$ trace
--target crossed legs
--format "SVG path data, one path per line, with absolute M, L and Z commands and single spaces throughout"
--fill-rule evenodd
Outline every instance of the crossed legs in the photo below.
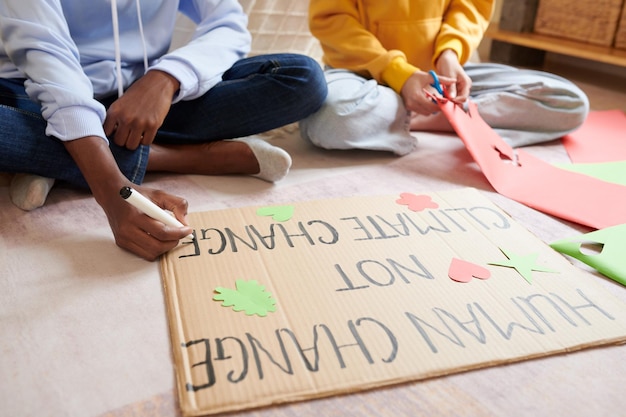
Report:
M 291 165 L 291 158 L 288 153 L 280 148 L 271 145 L 262 139 L 254 137 L 236 139 L 189 145 L 152 145 L 148 160 L 147 172 L 171 172 L 185 174 L 214 175 L 251 175 L 269 182 L 277 182 L 287 175 Z M 32 174 L 16 174 L 11 181 L 9 190 L 11 199 L 15 205 L 23 210 L 29 211 L 40 207 L 45 204 L 47 196 L 54 184 L 54 179 Z

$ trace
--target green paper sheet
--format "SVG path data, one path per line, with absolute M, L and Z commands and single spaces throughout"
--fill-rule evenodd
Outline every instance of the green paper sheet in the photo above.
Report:
M 557 164 L 555 166 L 566 170 L 583 174 L 605 181 L 626 186 L 626 161 L 618 161 L 616 162 L 594 163 Z
M 589 233 L 574 237 L 557 241 L 550 244 L 553 249 L 577 259 L 594 268 L 599 272 L 621 284 L 626 286 L 626 258 L 624 255 L 624 249 L 626 246 L 626 224 L 623 224 L 603 229 L 597 230 Z M 581 246 L 586 243 L 590 243 L 601 247 L 601 251 L 597 254 L 586 254 L 581 251 Z

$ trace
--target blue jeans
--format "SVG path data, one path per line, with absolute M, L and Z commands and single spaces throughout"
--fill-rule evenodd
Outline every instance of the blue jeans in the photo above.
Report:
M 318 110 L 327 96 L 327 88 L 322 69 L 314 60 L 306 56 L 295 54 L 269 54 L 240 60 L 224 73 L 222 80 L 202 97 L 191 101 L 182 101 L 173 105 L 157 135 L 154 142 L 162 144 L 193 144 L 247 136 L 270 130 L 299 120 Z M 39 104 L 31 101 L 25 92 L 23 79 L 0 79 L 0 171 L 28 173 L 57 179 L 85 189 L 87 185 L 80 171 L 60 140 L 45 135 L 46 121 L 42 118 Z M 130 181 L 139 184 L 143 181 L 148 160 L 149 146 L 142 146 L 133 151 L 117 146 L 110 140 L 110 147 L 120 169 Z M 100 100 L 107 108 L 117 97 Z

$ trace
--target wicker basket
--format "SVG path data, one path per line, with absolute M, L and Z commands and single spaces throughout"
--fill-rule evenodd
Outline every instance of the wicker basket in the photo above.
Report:
M 609 46 L 613 44 L 617 27 L 625 0 L 540 0 L 534 26 L 535 33 L 560 37 L 598 45 Z

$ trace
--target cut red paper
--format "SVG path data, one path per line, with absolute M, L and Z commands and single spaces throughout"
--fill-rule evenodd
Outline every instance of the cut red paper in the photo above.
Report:
M 436 202 L 432 201 L 432 197 L 428 195 L 417 195 L 410 193 L 401 193 L 399 199 L 395 202 L 401 205 L 406 205 L 412 211 L 417 212 L 422 211 L 429 208 L 434 209 L 438 208 L 439 206 Z
M 620 110 L 609 110 L 607 111 L 596 111 L 590 112 L 583 125 L 575 131 L 563 137 L 562 142 L 572 162 L 581 163 L 598 163 L 605 162 L 626 161 L 626 138 L 623 133 L 626 132 L 626 114 Z
M 479 265 L 466 261 L 454 257 L 451 261 L 448 272 L 448 276 L 453 280 L 459 282 L 466 283 L 470 282 L 473 278 L 477 278 L 483 280 L 490 278 L 491 274 L 488 269 Z
M 469 109 L 467 113 L 460 107 L 449 101 L 439 101 L 441 109 L 490 183 L 497 192 L 535 209 L 571 221 L 598 229 L 626 223 L 626 187 L 606 182 L 581 174 L 564 170 L 547 163 L 520 149 L 514 150 L 488 125 L 480 117 L 475 103 L 469 101 Z

